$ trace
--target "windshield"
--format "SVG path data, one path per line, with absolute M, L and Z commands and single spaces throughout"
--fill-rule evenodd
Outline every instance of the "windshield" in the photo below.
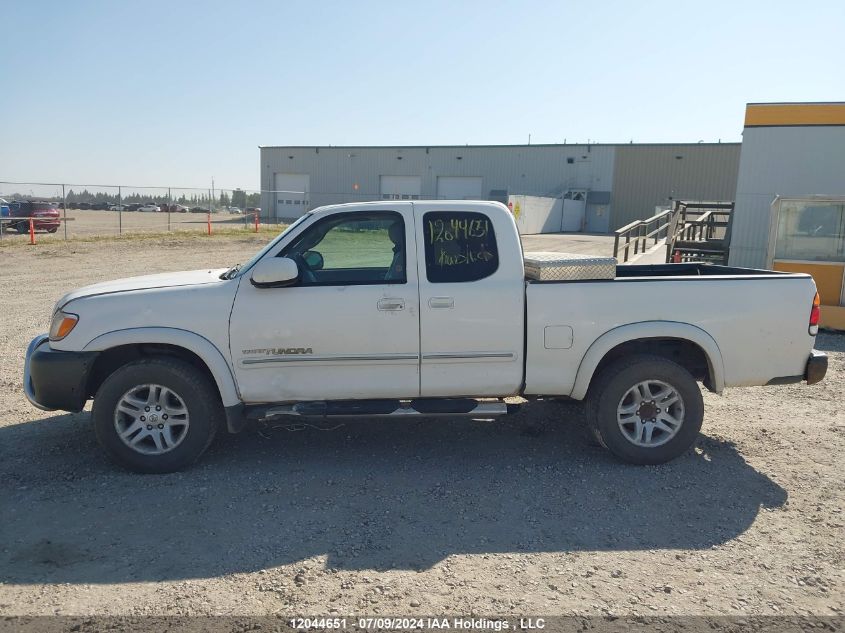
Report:
M 221 278 L 228 279 L 232 278 L 240 273 L 248 270 L 279 242 L 286 234 L 310 217 L 310 214 L 305 214 L 296 220 L 274 239 L 272 240 L 249 260 L 243 264 L 239 264 L 233 267 L 221 276 Z

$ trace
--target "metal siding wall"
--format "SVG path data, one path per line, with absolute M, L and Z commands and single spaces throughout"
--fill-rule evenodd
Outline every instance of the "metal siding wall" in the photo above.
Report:
M 482 176 L 482 197 L 487 198 L 491 189 L 507 189 L 510 194 L 558 195 L 570 188 L 609 190 L 613 177 L 614 147 L 610 146 L 565 145 L 537 146 L 471 147 L 363 147 L 327 148 L 275 147 L 261 148 L 262 189 L 272 188 L 274 172 L 311 174 L 311 207 L 355 201 L 380 199 L 379 180 L 380 175 L 420 175 L 422 179 L 422 198 L 436 198 L 437 176 Z M 262 198 L 262 207 L 273 213 L 272 196 L 265 194 Z M 567 163 L 567 158 L 573 158 L 573 164 Z M 352 186 L 357 183 L 359 188 L 356 192 Z
M 693 200 L 735 200 L 740 149 L 739 143 L 709 144 L 692 144 L 652 145 L 616 145 L 616 158 L 612 192 L 611 231 L 633 221 L 650 217 L 658 205 L 671 205 L 669 198 Z M 679 161 L 675 156 L 684 156 Z
M 768 264 L 768 245 L 770 226 L 771 204 L 776 195 L 787 196 L 802 196 L 815 194 L 832 195 L 845 195 L 845 127 L 772 127 L 746 128 L 744 132 L 731 241 L 730 264 L 739 266 L 764 267 Z
M 379 175 L 418 175 L 422 177 L 422 198 L 436 198 L 437 176 L 482 176 L 482 197 L 488 197 L 491 189 L 505 189 L 512 195 L 557 196 L 569 189 L 584 189 L 613 192 L 609 207 L 610 231 L 634 220 L 652 216 L 655 205 L 668 203 L 668 197 L 706 199 L 734 199 L 739 151 L 739 144 L 691 145 L 567 145 L 410 147 L 269 147 L 261 149 L 262 189 L 272 188 L 274 173 L 308 173 L 311 177 L 311 208 L 328 204 L 379 199 Z M 261 207 L 273 214 L 272 196 L 264 195 Z M 685 158 L 677 162 L 673 156 L 680 154 Z

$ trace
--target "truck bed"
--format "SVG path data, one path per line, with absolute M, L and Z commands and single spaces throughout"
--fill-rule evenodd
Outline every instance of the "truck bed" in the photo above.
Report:
M 591 348 L 626 328 L 647 331 L 646 338 L 673 338 L 683 331 L 696 335 L 716 350 L 723 373 L 723 384 L 715 387 L 764 385 L 773 380 L 802 375 L 814 339 L 808 332 L 809 317 L 816 288 L 810 275 L 697 263 L 682 264 L 619 265 L 615 280 L 526 281 L 526 394 L 560 394 L 582 397 L 575 388 L 579 366 Z

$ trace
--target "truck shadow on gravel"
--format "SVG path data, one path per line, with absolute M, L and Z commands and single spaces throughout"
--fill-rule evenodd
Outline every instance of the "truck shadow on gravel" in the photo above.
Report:
M 199 464 L 184 473 L 146 477 L 121 471 L 106 461 L 93 438 L 87 414 L 62 415 L 0 429 L 0 539 L 0 580 L 7 583 L 104 583 L 202 578 L 249 572 L 325 555 L 327 567 L 352 570 L 427 569 L 449 555 L 659 549 L 706 549 L 733 539 L 749 528 L 761 508 L 777 508 L 786 502 L 786 491 L 745 462 L 732 444 L 702 436 L 695 451 L 661 467 L 635 467 L 617 463 L 606 452 L 585 443 L 577 406 L 538 402 L 503 422 L 477 422 L 458 420 L 354 421 L 332 431 L 271 429 L 220 438 Z M 534 420 L 559 420 L 539 430 L 525 427 Z

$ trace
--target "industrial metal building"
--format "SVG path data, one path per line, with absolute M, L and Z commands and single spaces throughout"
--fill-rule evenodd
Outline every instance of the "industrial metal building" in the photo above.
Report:
M 668 208 L 674 199 L 699 200 L 734 200 L 740 152 L 739 143 L 634 144 L 369 147 L 301 147 L 268 146 L 260 148 L 262 207 L 267 218 L 292 219 L 317 206 L 355 201 L 390 199 L 474 199 L 507 201 L 508 196 L 519 194 L 553 197 L 577 196 L 586 200 L 580 229 L 587 232 L 609 232 L 632 221 L 652 216 L 657 208 Z
M 782 104 L 747 104 L 733 226 L 730 260 L 731 265 L 765 268 L 771 264 L 770 238 L 772 203 L 776 197 L 803 197 L 812 195 L 845 196 L 845 103 Z
M 760 103 L 747 105 L 730 248 L 730 265 L 809 273 L 814 276 L 821 299 L 822 326 L 845 330 L 845 103 Z

